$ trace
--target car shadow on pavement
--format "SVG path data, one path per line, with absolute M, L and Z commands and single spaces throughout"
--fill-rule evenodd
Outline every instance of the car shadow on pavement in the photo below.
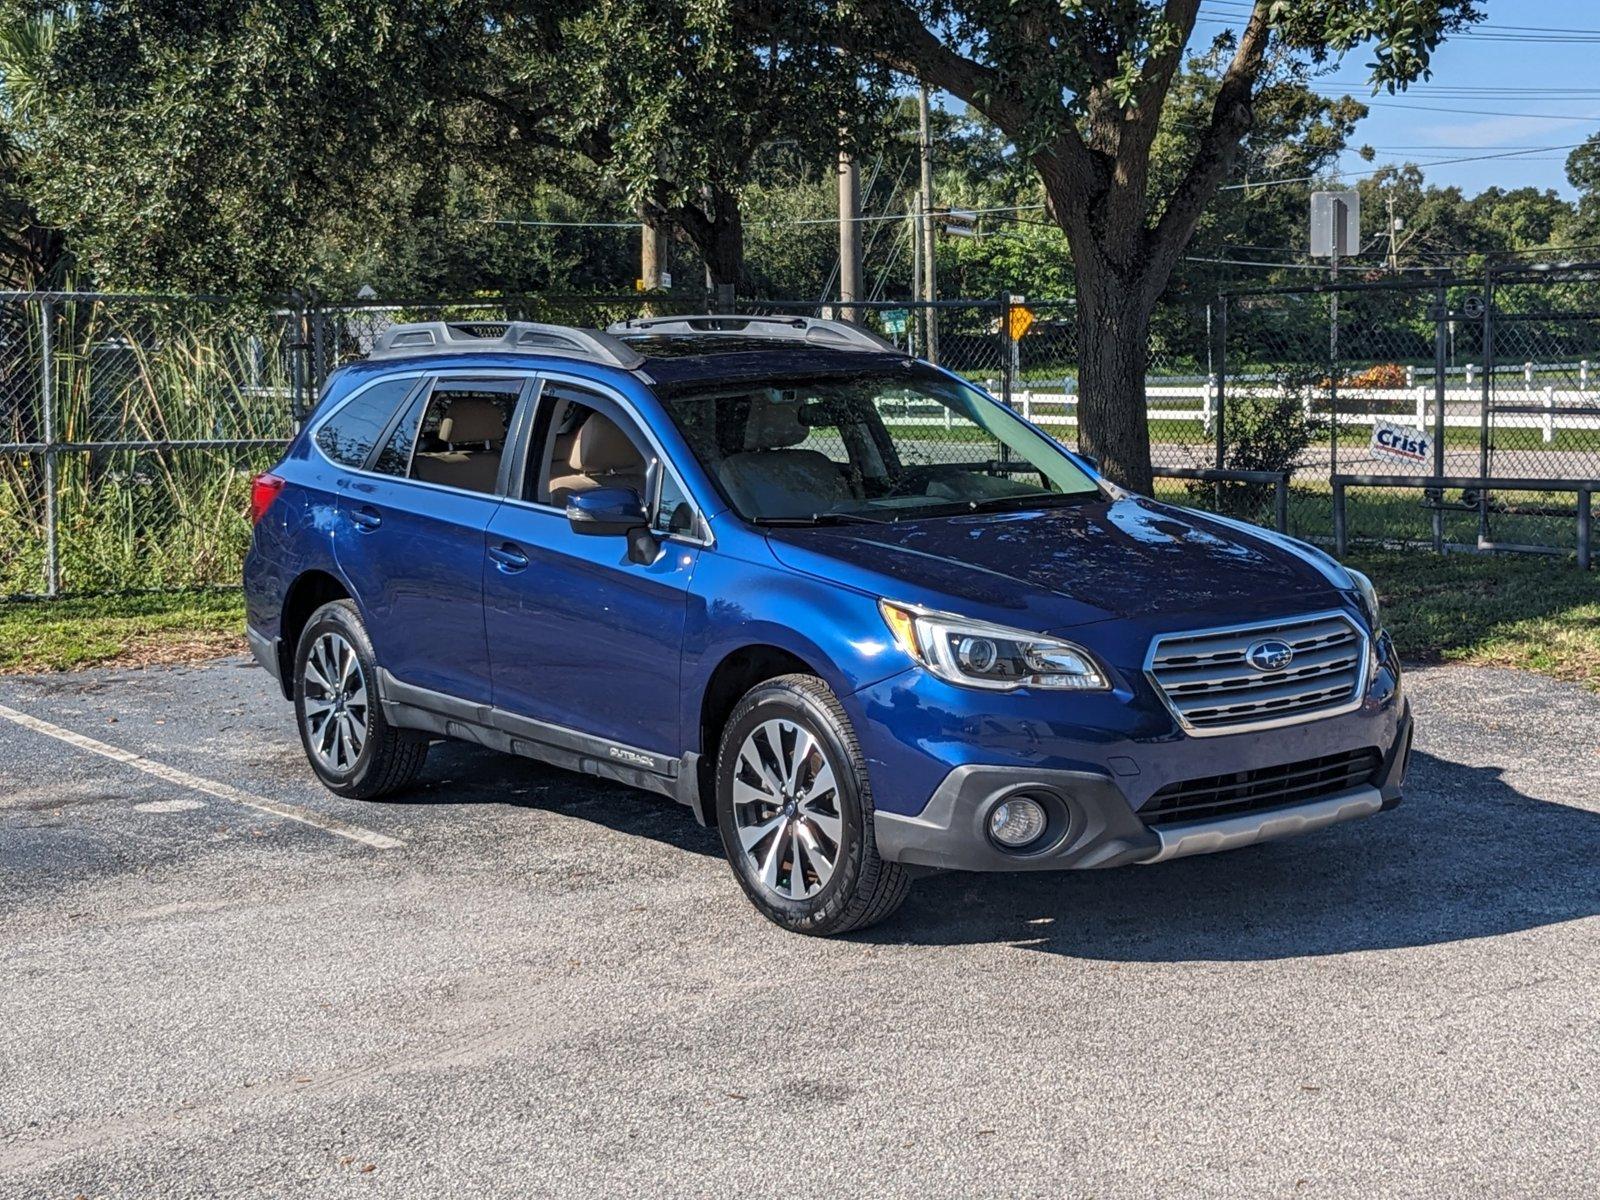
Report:
M 1145 868 L 1006 874 L 943 873 L 917 880 L 903 909 L 883 925 L 850 936 L 866 943 L 940 945 L 1003 943 L 1049 953 L 1117 961 L 1258 960 L 1445 943 L 1558 923 L 1600 913 L 1600 814 L 1526 795 L 1502 781 L 1499 768 L 1466 766 L 1416 752 L 1403 805 L 1389 812 L 1295 839 Z M 421 805 L 501 804 L 561 814 L 694 853 L 722 857 L 721 840 L 680 805 L 641 790 L 458 743 L 437 744 L 418 788 L 400 802 Z M 729 903 L 745 902 L 731 889 Z
M 937 945 L 995 942 L 1069 956 L 1121 961 L 1260 960 L 1445 943 L 1555 924 L 1600 913 L 1600 814 L 1523 794 L 1502 781 L 1500 769 L 1461 765 L 1418 752 L 1413 759 L 1405 802 L 1392 811 L 1310 835 L 1217 855 L 1177 860 L 1154 867 L 1036 874 L 940 875 L 918 881 L 905 907 L 887 923 L 856 936 L 868 942 Z
M 415 787 L 392 803 L 436 806 L 498 804 L 563 814 L 623 833 L 646 837 L 685 851 L 722 858 L 722 845 L 715 830 L 699 826 L 688 808 L 655 793 L 456 741 L 442 741 L 432 747 L 424 772 Z

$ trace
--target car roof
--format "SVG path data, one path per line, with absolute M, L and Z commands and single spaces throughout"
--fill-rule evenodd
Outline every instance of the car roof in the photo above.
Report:
M 371 370 L 392 364 L 428 369 L 473 363 L 496 368 L 579 369 L 621 370 L 673 392 L 696 383 L 883 370 L 915 361 L 866 329 L 845 323 L 804 317 L 709 316 L 646 318 L 616 323 L 605 331 L 525 322 L 425 322 L 396 325 L 383 332 L 366 361 L 351 365 L 351 375 L 367 376 Z

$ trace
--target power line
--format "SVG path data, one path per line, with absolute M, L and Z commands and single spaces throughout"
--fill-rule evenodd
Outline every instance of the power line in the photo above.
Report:
M 1514 150 L 1501 153 L 1465 156 L 1443 159 L 1416 165 L 1430 167 L 1460 163 L 1524 157 L 1529 151 Z M 1265 187 L 1316 181 L 1321 177 L 1314 175 L 1242 183 L 1222 186 L 1218 191 L 1242 190 L 1259 187 Z M 1342 172 L 1342 174 L 1360 176 L 1376 174 L 1388 168 L 1405 164 L 1391 162 L 1368 170 L 1352 172 Z M 1576 143 L 1569 146 L 1540 147 L 1541 150 L 1571 149 L 1586 143 Z
M 1514 43 L 1523 42 L 1548 43 L 1552 42 L 1571 43 L 1600 42 L 1600 29 L 1484 24 L 1469 27 L 1458 32 L 1456 36 L 1482 41 Z M 1232 25 L 1247 20 L 1254 6 L 1230 9 L 1219 6 L 1224 0 L 1215 0 L 1211 11 L 1201 9 L 1196 21 L 1211 24 Z

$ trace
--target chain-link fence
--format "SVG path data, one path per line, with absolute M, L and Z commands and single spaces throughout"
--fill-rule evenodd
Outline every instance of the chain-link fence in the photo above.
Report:
M 1222 323 L 1220 467 L 1287 472 L 1289 490 L 1286 524 L 1293 533 L 1342 548 L 1353 542 L 1446 549 L 1504 549 L 1590 556 L 1589 502 L 1600 471 L 1600 378 L 1591 389 L 1591 357 L 1600 370 L 1600 269 L 1565 266 L 1540 270 L 1492 268 L 1482 278 L 1332 283 L 1310 288 L 1234 292 L 1218 300 Z M 1213 490 L 1215 501 L 1260 519 L 1241 486 L 1223 483 Z
M 0 294 L 0 595 L 178 587 L 234 582 L 248 537 L 248 480 L 273 461 L 292 432 L 303 403 L 293 349 L 293 315 L 204 300 L 77 294 Z
M 1485 277 L 1229 292 L 1208 303 L 1163 306 L 1152 326 L 1145 398 L 1158 496 L 1283 528 L 1315 542 L 1536 550 L 1587 555 L 1589 497 L 1600 473 L 1600 264 L 1492 268 Z M 248 537 L 247 480 L 276 459 L 333 369 L 366 355 L 385 328 L 412 320 L 537 321 L 598 328 L 631 317 L 705 311 L 701 301 L 648 296 L 471 298 L 459 301 L 239 304 L 223 300 L 67 293 L 0 293 L 0 597 L 236 583 Z M 741 301 L 741 313 L 844 317 L 983 386 L 1068 445 L 1078 445 L 1078 355 L 1073 303 L 1000 297 L 930 303 Z M 913 426 L 927 461 L 967 457 L 940 412 L 905 409 L 884 417 Z

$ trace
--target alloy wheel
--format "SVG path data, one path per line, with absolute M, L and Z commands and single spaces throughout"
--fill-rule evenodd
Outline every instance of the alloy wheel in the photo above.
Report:
M 834 768 L 819 738 L 794 721 L 780 718 L 765 721 L 750 732 L 740 748 L 733 776 L 733 810 L 740 846 L 762 887 L 777 897 L 793 900 L 809 899 L 825 886 L 835 870 L 842 849 L 843 825 Z
M 341 633 L 329 631 L 320 635 L 313 644 L 304 667 L 303 722 L 307 743 L 322 766 L 334 775 L 343 775 L 352 769 L 360 755 L 368 734 L 369 710 L 367 683 L 355 648 Z

